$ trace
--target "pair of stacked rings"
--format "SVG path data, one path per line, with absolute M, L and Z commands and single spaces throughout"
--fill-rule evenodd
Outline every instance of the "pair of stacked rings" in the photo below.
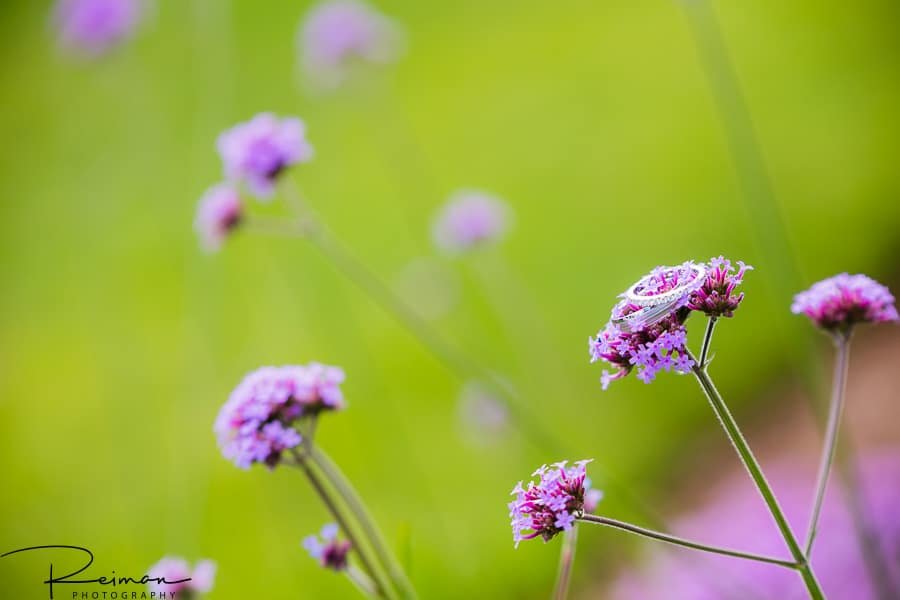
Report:
M 706 267 L 701 264 L 688 263 L 682 267 L 664 267 L 644 277 L 632 286 L 622 295 L 624 304 L 637 305 L 640 309 L 621 316 L 615 315 L 619 308 L 615 309 L 612 322 L 619 330 L 627 333 L 653 325 L 684 304 L 692 293 L 698 289 L 703 283 L 706 275 Z M 691 275 L 670 289 L 659 293 L 652 291 L 650 284 L 659 277 L 658 273 L 676 272 L 683 268 L 688 269 Z

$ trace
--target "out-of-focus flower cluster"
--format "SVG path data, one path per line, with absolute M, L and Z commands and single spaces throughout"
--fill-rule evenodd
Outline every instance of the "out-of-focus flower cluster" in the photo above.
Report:
M 516 498 L 508 504 L 514 541 L 517 547 L 521 541 L 540 537 L 546 542 L 559 533 L 573 528 L 576 517 L 582 514 L 585 509 L 585 488 L 586 466 L 591 460 L 582 460 L 569 467 L 566 460 L 549 467 L 545 465 L 535 471 L 531 477 L 539 477 L 537 482 L 529 481 L 526 488 L 521 480 L 511 492 Z
M 195 219 L 194 226 L 203 247 L 209 251 L 218 250 L 228 235 L 238 227 L 245 217 L 238 186 L 243 186 L 259 199 L 266 199 L 273 194 L 278 180 L 290 166 L 311 160 L 314 151 L 306 138 L 304 122 L 296 118 L 279 118 L 269 113 L 260 113 L 247 122 L 238 124 L 222 133 L 217 140 L 217 148 L 222 160 L 224 173 L 227 183 L 218 184 L 208 189 L 199 202 Z
M 241 468 L 248 468 L 255 463 L 262 463 L 272 468 L 278 464 L 284 451 L 295 447 L 301 443 L 301 436 L 293 427 L 300 420 L 327 410 L 340 410 L 345 406 L 340 386 L 344 379 L 344 373 L 340 368 L 312 363 L 304 366 L 263 367 L 248 374 L 232 393 L 217 417 L 214 428 L 223 455 Z
M 856 324 L 863 323 L 894 322 L 898 321 L 898 314 L 895 304 L 895 298 L 885 286 L 863 274 L 852 275 L 843 273 L 814 284 L 811 288 L 796 295 L 791 309 L 794 314 L 805 314 L 818 326 L 826 330 L 846 330 Z
M 391 62 L 399 55 L 400 29 L 394 22 L 366 4 L 353 0 L 334 0 L 316 5 L 307 16 L 299 32 L 298 41 L 301 63 L 312 84 L 321 88 L 333 88 L 343 83 L 348 77 L 355 64 L 383 65 Z
M 230 232 L 239 225 L 242 218 L 243 208 L 239 193 L 231 186 L 227 184 L 220 184 L 208 190 L 201 199 L 199 203 L 195 220 L 195 230 L 200 238 L 202 246 L 208 251 L 218 250 Z
M 508 227 L 509 217 L 509 209 L 505 202 L 494 196 L 484 192 L 475 190 L 461 190 L 453 194 L 437 216 L 433 228 L 433 237 L 436 245 L 443 250 L 451 252 L 462 252 L 499 239 Z
M 676 551 L 654 551 L 645 569 L 624 572 L 612 587 L 609 597 L 613 600 L 633 600 L 653 598 L 688 598 L 695 600 L 799 600 L 809 597 L 796 572 L 776 566 L 708 554 Z M 672 525 L 679 534 L 704 541 L 773 556 L 784 555 L 784 543 L 763 505 L 741 475 L 716 493 L 708 505 Z M 846 495 L 834 479 L 823 508 L 813 561 L 814 568 L 829 599 L 875 600 L 879 598 L 863 559 L 851 516 L 846 505 Z M 895 451 L 864 457 L 860 468 L 864 502 L 863 513 L 876 537 L 881 555 L 886 557 L 895 591 L 900 588 L 900 523 L 896 511 L 900 501 L 900 453 Z M 795 531 L 805 526 L 809 510 L 810 470 L 782 463 L 766 472 Z
M 226 178 L 234 183 L 243 182 L 252 193 L 261 198 L 267 198 L 273 193 L 276 180 L 289 166 L 309 161 L 313 155 L 313 150 L 306 138 L 304 122 L 297 118 L 288 118 L 280 119 L 269 113 L 262 113 L 246 122 L 238 124 L 220 135 L 217 142 L 217 147 L 222 159 Z
M 338 539 L 339 527 L 335 524 L 326 524 L 322 529 L 319 536 L 311 535 L 304 538 L 302 544 L 312 558 L 318 561 L 322 567 L 336 571 L 344 571 L 348 565 L 348 555 L 351 549 L 351 542 Z
M 139 22 L 142 11 L 141 0 L 59 0 L 55 6 L 54 23 L 61 43 L 65 48 L 75 50 L 88 56 L 98 56 L 108 51 L 130 37 Z
M 197 594 L 205 593 L 211 590 L 215 579 L 216 565 L 213 561 L 207 560 L 199 561 L 192 569 L 189 563 L 182 558 L 174 557 L 164 557 L 148 570 L 147 576 L 150 580 L 149 587 L 150 591 L 159 595 L 159 597 L 172 598 L 179 600 L 187 600 L 196 598 Z

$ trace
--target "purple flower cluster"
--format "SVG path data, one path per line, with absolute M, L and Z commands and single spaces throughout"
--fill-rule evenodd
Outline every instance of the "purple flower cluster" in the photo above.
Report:
M 262 463 L 273 469 L 279 462 L 283 452 L 300 444 L 301 436 L 292 426 L 302 418 L 316 415 L 321 411 L 343 409 L 344 401 L 340 386 L 344 379 L 344 372 L 339 368 L 313 363 L 303 366 L 262 367 L 248 374 L 232 393 L 217 417 L 214 428 L 223 455 L 241 468 L 248 468 L 255 463 Z
M 197 594 L 208 592 L 213 586 L 216 569 L 215 562 L 208 560 L 199 561 L 192 570 L 187 561 L 181 558 L 173 557 L 165 557 L 148 569 L 147 578 L 153 580 L 164 580 L 172 583 L 162 583 L 158 581 L 151 581 L 149 585 L 150 591 L 157 594 L 161 597 L 185 600 L 196 598 Z
M 852 275 L 842 273 L 814 284 L 811 288 L 796 295 L 791 309 L 794 314 L 805 314 L 818 326 L 827 330 L 846 330 L 859 323 L 898 322 L 898 314 L 895 304 L 895 299 L 886 286 L 862 274 Z
M 349 541 L 337 539 L 339 529 L 336 524 L 326 524 L 322 529 L 319 537 L 311 535 L 303 539 L 302 544 L 312 558 L 320 562 L 322 567 L 336 571 L 342 571 L 346 569 L 348 564 L 348 555 L 352 547 Z
M 232 230 L 239 225 L 242 217 L 243 209 L 240 196 L 234 188 L 227 184 L 220 184 L 208 190 L 201 199 L 198 205 L 194 226 L 204 248 L 209 251 L 218 250 L 225 239 Z
M 735 288 L 742 282 L 744 274 L 752 268 L 739 261 L 736 269 L 726 258 L 718 257 L 705 264 L 686 262 L 677 266 L 658 266 L 619 296 L 622 300 L 613 308 L 610 320 L 596 336 L 589 338 L 589 352 L 592 363 L 603 360 L 614 368 L 612 372 L 604 370 L 601 376 L 602 389 L 607 389 L 610 383 L 625 376 L 635 369 L 638 378 L 646 383 L 652 382 L 660 371 L 672 371 L 683 374 L 691 371 L 695 364 L 686 347 L 687 333 L 684 323 L 693 311 L 702 312 L 710 317 L 731 316 L 744 298 L 744 293 L 735 294 Z
M 109 50 L 129 37 L 133 32 L 140 19 L 141 13 L 141 0 L 59 0 L 55 8 L 54 21 L 62 46 L 78 50 L 90 56 L 97 56 Z
M 720 256 L 710 260 L 707 266 L 706 278 L 701 287 L 690 296 L 687 306 L 692 310 L 702 312 L 711 317 L 732 317 L 744 297 L 744 293 L 734 294 L 737 285 L 741 284 L 745 273 L 754 268 L 739 260 L 736 269 L 730 261 Z
M 234 182 L 244 182 L 252 193 L 262 198 L 271 196 L 278 177 L 289 167 L 295 164 L 309 161 L 314 153 L 306 138 L 304 122 L 296 118 L 279 119 L 270 113 L 261 113 L 250 120 L 235 126 L 220 135 L 217 142 L 217 147 L 223 161 L 226 178 Z
M 674 371 L 678 373 L 688 373 L 695 363 L 689 356 L 686 347 L 686 330 L 678 313 L 674 312 L 658 322 L 632 332 L 623 332 L 610 321 L 596 337 L 589 338 L 589 350 L 592 363 L 602 359 L 617 369 L 612 373 L 604 369 L 601 376 L 602 389 L 606 390 L 611 382 L 627 375 L 633 369 L 637 369 L 637 378 L 646 383 L 651 383 L 659 371 Z M 613 319 L 629 314 L 638 308 L 624 301 L 617 305 L 613 312 Z
M 543 465 L 531 475 L 539 478 L 538 482 L 530 481 L 525 488 L 520 480 L 511 493 L 517 498 L 508 504 L 514 541 L 516 548 L 521 541 L 535 538 L 539 536 L 546 542 L 559 533 L 573 528 L 575 519 L 583 513 L 585 505 L 585 490 L 586 467 L 590 460 L 577 461 L 572 467 L 566 467 L 567 461 L 556 463 L 550 467 Z
M 506 231 L 509 218 L 509 208 L 503 201 L 487 193 L 471 190 L 462 190 L 453 194 L 436 218 L 433 228 L 433 238 L 439 248 L 452 252 L 460 252 L 497 239 Z
M 318 4 L 308 15 L 300 31 L 298 44 L 304 69 L 312 78 L 314 83 L 324 87 L 334 87 L 344 82 L 353 63 L 384 64 L 393 61 L 398 52 L 398 29 L 392 21 L 365 4 L 352 0 L 335 0 Z

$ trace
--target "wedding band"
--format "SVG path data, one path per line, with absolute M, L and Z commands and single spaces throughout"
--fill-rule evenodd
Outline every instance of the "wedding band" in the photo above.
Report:
M 690 263 L 687 267 L 691 269 L 692 275 L 690 279 L 665 292 L 651 296 L 641 294 L 645 287 L 648 279 L 653 278 L 652 274 L 646 276 L 636 283 L 622 295 L 630 303 L 643 307 L 649 307 L 676 302 L 690 294 L 702 285 L 707 270 L 703 265 Z

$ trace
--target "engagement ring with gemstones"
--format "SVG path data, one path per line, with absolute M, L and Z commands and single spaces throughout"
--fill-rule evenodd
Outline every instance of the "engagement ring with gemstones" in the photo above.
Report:
M 613 310 L 612 322 L 620 331 L 631 332 L 650 326 L 660 321 L 687 301 L 691 294 L 701 287 L 705 279 L 707 271 L 704 265 L 689 262 L 677 267 L 660 267 L 644 277 L 632 286 L 621 296 L 624 300 Z M 638 309 L 622 315 L 623 309 L 630 306 Z

